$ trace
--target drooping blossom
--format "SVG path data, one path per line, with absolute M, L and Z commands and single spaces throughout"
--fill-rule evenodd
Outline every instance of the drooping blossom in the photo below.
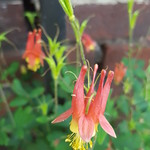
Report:
M 40 68 L 40 64 L 41 65 L 43 66 L 44 64 L 43 60 L 45 56 L 45 55 L 42 50 L 41 45 L 41 29 L 37 30 L 39 31 L 34 30 L 33 32 L 29 32 L 28 35 L 27 43 L 26 45 L 26 49 L 22 57 L 24 58 L 22 59 L 25 59 L 28 64 L 28 69 L 32 70 L 33 71 L 38 71 L 36 70 Z
M 115 66 L 114 76 L 114 80 L 115 84 L 117 84 L 118 85 L 123 79 L 126 73 L 127 69 L 127 66 L 126 68 L 122 62 L 121 63 L 117 63 Z
M 86 51 L 89 52 L 95 49 L 96 45 L 96 43 L 88 34 L 84 33 L 83 34 L 81 39 Z
M 109 72 L 108 75 L 105 85 L 104 84 L 104 80 L 106 75 L 106 71 L 104 70 L 101 71 L 101 77 L 97 93 L 94 90 L 94 82 L 96 74 L 98 67 L 97 63 L 94 67 L 93 78 L 93 79 L 88 92 L 87 93 L 85 97 L 84 94 L 84 80 L 87 69 L 87 66 L 83 66 L 81 69 L 79 76 L 77 80 L 73 91 L 71 108 L 65 112 L 55 119 L 52 123 L 56 123 L 61 122 L 65 120 L 70 116 L 72 115 L 72 120 L 70 124 L 70 129 L 73 133 L 67 137 L 66 142 L 70 142 L 70 146 L 74 149 L 76 150 L 80 149 L 83 150 L 88 149 L 88 146 L 92 147 L 92 142 L 91 138 L 96 134 L 98 127 L 97 129 L 98 124 L 100 124 L 103 130 L 110 135 L 114 137 L 116 137 L 116 135 L 112 127 L 107 120 L 104 115 L 106 105 L 110 89 L 111 84 L 114 74 L 113 70 Z

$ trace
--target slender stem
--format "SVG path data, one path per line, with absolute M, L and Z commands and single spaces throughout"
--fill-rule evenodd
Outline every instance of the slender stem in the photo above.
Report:
M 84 65 L 86 65 L 86 61 L 84 53 L 83 46 L 81 41 L 81 37 L 80 36 L 79 44 L 81 56 L 82 60 Z
M 133 73 L 132 72 L 132 64 L 131 59 L 132 61 L 133 47 L 133 28 L 131 26 L 131 18 L 132 14 L 129 13 L 129 45 L 128 43 L 129 47 L 128 58 L 128 69 L 130 73 L 131 77 Z
M 55 112 L 57 112 L 58 102 L 58 94 L 57 96 L 58 90 L 58 82 L 57 78 L 55 79 L 54 80 L 54 95 L 55 93 L 54 97 L 55 107 Z
M 77 23 L 76 19 L 75 19 L 71 21 L 71 23 L 75 36 L 78 47 L 79 45 L 80 50 L 81 58 L 84 65 L 86 65 L 86 61 L 83 49 L 83 46 L 81 40 L 81 35 L 79 29 L 78 23 Z
M 76 62 L 80 62 L 79 47 L 77 44 L 76 55 Z M 78 73 L 78 68 L 79 68 L 77 63 L 76 66 L 76 73 Z
M 128 67 L 129 71 L 132 71 L 132 65 L 131 61 L 132 55 L 132 39 L 133 38 L 129 37 L 129 46 L 128 59 Z
M 5 105 L 6 110 L 8 114 L 13 125 L 14 126 L 15 126 L 15 122 L 11 111 L 7 102 L 7 100 L 5 94 L 1 85 L 0 86 L 0 93 L 2 100 Z

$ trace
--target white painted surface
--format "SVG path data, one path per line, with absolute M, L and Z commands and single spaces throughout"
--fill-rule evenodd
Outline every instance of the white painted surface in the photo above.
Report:
M 127 0 L 71 0 L 74 5 L 78 5 L 89 4 L 107 4 L 105 5 L 110 4 L 125 3 L 127 3 Z M 135 0 L 135 2 L 140 3 L 149 3 L 150 1 L 150 0 Z

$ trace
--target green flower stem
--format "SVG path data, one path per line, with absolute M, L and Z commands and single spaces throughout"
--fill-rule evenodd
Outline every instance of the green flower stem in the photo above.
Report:
M 58 102 L 58 82 L 57 78 L 55 79 L 54 80 L 54 96 L 55 108 L 55 112 L 57 112 Z
M 75 18 L 74 13 L 70 0 L 59 0 L 59 2 L 62 7 L 64 11 L 68 17 L 74 32 L 77 44 L 78 45 L 80 49 L 81 57 L 82 60 L 84 65 L 86 65 L 86 62 L 84 54 L 83 47 L 81 40 L 80 27 L 80 26 L 77 19 Z M 78 53 L 77 55 L 76 53 L 77 59 L 79 59 L 78 57 Z
M 2 100 L 5 105 L 6 110 L 8 114 L 13 125 L 14 127 L 15 125 L 15 121 L 13 117 L 12 113 L 7 102 L 7 100 L 5 94 L 1 85 L 0 86 L 0 93 Z
M 132 72 L 132 65 L 131 61 L 132 57 L 132 53 L 133 49 L 132 50 L 133 38 L 133 34 L 132 29 L 129 29 L 129 45 L 128 58 L 128 62 L 129 66 L 128 67 L 130 68 L 128 68 L 130 72 Z M 131 74 L 132 74 L 133 73 L 131 73 Z
M 84 65 L 86 65 L 86 61 L 84 53 L 83 46 L 81 41 L 81 37 L 80 36 L 79 44 L 81 56 L 82 60 Z
M 73 29 L 75 36 L 78 47 L 79 45 L 80 50 L 81 58 L 84 65 L 86 65 L 86 61 L 85 57 L 82 43 L 81 38 L 81 34 L 80 33 L 78 24 L 76 19 L 72 19 L 74 20 L 69 20 L 71 21 L 71 25 Z
M 80 62 L 80 55 L 79 50 L 79 46 L 77 44 L 76 48 L 77 46 L 76 53 L 76 62 Z M 79 70 L 78 63 L 76 63 L 76 72 L 77 74 Z

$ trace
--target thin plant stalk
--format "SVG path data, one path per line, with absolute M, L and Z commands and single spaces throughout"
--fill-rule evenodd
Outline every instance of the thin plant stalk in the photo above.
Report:
M 55 112 L 57 112 L 58 102 L 58 79 L 56 79 L 58 78 L 54 79 L 54 98 L 55 108 Z
M 15 121 L 13 117 L 12 113 L 9 107 L 5 94 L 1 85 L 0 86 L 0 93 L 2 100 L 5 105 L 6 110 L 13 125 L 14 127 L 15 125 Z
M 81 41 L 81 37 L 78 25 L 77 26 L 77 22 L 74 18 L 74 20 L 71 20 L 71 24 L 74 32 L 77 44 L 79 46 L 80 50 L 81 58 L 84 65 L 86 65 L 86 61 L 83 49 L 83 46 Z

